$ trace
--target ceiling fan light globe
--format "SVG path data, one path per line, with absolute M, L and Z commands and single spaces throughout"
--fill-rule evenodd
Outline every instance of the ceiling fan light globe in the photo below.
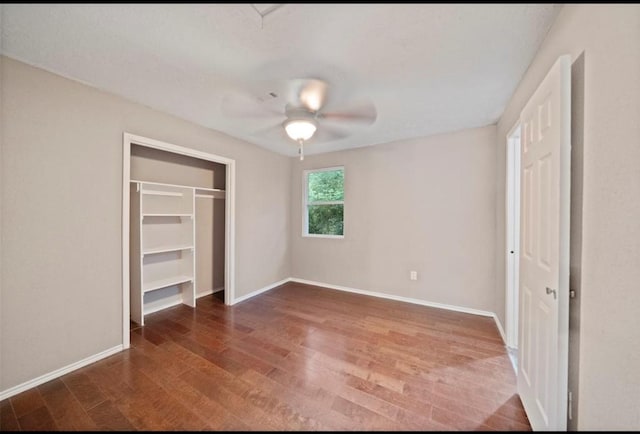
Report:
M 316 130 L 316 125 L 313 121 L 309 120 L 291 120 L 286 122 L 284 126 L 287 134 L 292 140 L 297 141 L 303 140 L 304 141 L 309 140 L 314 134 Z

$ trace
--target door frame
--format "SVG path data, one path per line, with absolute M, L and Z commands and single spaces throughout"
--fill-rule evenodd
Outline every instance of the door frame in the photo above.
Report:
M 506 343 L 509 348 L 517 349 L 518 345 L 519 284 L 520 224 L 520 164 L 521 124 L 518 120 L 506 136 L 506 160 L 505 217 L 505 292 L 505 327 Z
M 130 229 L 130 205 L 131 145 L 137 145 L 173 153 L 226 165 L 225 209 L 225 305 L 232 305 L 235 299 L 235 160 L 229 158 L 184 147 L 153 139 L 124 132 L 123 137 L 122 229 L 122 306 L 123 334 L 122 338 L 123 348 L 126 349 L 130 347 L 130 259 L 129 233 Z

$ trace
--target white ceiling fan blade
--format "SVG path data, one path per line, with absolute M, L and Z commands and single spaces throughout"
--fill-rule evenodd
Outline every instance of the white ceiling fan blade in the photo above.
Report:
M 251 94 L 239 93 L 228 93 L 222 97 L 221 106 L 221 111 L 224 116 L 236 118 L 274 118 L 276 117 L 283 118 L 285 113 L 270 105 L 265 101 Z
M 330 142 L 348 137 L 350 134 L 349 132 L 337 127 L 326 125 L 319 125 L 317 130 L 313 137 L 308 141 L 310 145 Z
M 352 123 L 353 124 L 371 124 L 375 122 L 377 118 L 377 111 L 375 107 L 372 103 L 361 103 L 347 110 L 337 110 L 318 114 L 318 118 L 323 121 L 334 122 L 342 124 Z
M 288 137 L 282 123 L 279 122 L 263 128 L 257 129 L 251 132 L 251 135 L 258 137 L 274 139 L 285 139 L 294 143 L 296 143 Z

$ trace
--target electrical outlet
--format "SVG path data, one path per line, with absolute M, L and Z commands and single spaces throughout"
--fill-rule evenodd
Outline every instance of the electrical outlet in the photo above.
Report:
M 410 271 L 410 279 L 415 281 L 416 279 L 417 281 L 417 271 Z

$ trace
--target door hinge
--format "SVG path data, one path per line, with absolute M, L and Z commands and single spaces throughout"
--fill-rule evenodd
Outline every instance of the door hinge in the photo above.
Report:
M 575 290 L 571 290 L 569 291 L 570 299 L 572 299 L 576 298 L 576 292 Z
M 568 419 L 571 420 L 572 420 L 572 393 L 570 390 L 568 393 Z

